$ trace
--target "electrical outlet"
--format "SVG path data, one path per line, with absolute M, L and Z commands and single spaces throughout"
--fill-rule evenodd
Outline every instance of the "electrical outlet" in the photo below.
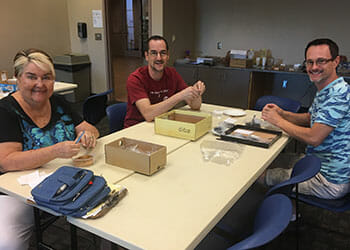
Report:
M 218 42 L 217 43 L 217 49 L 222 49 L 222 42 L 220 41 Z
M 175 34 L 173 34 L 172 37 L 172 42 L 175 42 L 176 38 Z

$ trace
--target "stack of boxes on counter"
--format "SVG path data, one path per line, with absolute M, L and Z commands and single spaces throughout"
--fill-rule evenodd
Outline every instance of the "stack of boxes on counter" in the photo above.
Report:
M 253 50 L 230 50 L 229 56 L 230 54 L 230 60 L 229 65 L 230 67 L 243 68 L 251 68 L 253 64 L 253 58 L 250 52 Z M 254 57 L 254 53 L 253 51 L 253 55 Z

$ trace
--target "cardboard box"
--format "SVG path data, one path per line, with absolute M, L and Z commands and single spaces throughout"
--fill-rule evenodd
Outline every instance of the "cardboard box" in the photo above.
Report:
M 230 50 L 230 56 L 231 58 L 240 59 L 246 59 L 247 57 L 247 52 L 249 51 L 245 50 Z
M 251 68 L 253 64 L 253 61 L 249 59 L 240 59 L 230 58 L 230 62 L 229 66 L 231 67 L 240 68 Z
M 212 123 L 212 118 L 210 114 L 205 113 L 196 111 L 180 110 L 173 110 L 163 114 L 155 118 L 155 133 L 170 136 L 186 139 L 195 140 L 207 133 L 211 129 Z
M 167 150 L 165 146 L 160 145 L 132 139 L 122 137 L 117 140 L 112 142 L 105 145 L 105 159 L 106 163 L 120 167 L 132 170 L 136 172 L 148 175 L 151 175 L 163 167 L 166 163 Z

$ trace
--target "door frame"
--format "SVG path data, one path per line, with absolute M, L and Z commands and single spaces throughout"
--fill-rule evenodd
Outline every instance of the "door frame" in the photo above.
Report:
M 114 77 L 113 66 L 112 64 L 113 60 L 111 44 L 111 22 L 110 24 L 111 16 L 111 12 L 108 6 L 109 6 L 110 2 L 115 0 L 103 0 L 103 5 L 105 16 L 104 14 L 105 32 L 106 43 L 105 41 L 106 49 L 106 57 L 107 71 L 108 69 L 107 75 L 107 79 L 109 88 L 113 88 L 114 86 Z M 151 23 L 151 19 L 152 13 L 151 14 L 152 7 L 151 9 L 152 1 L 148 0 L 148 11 L 149 17 L 148 28 L 149 34 L 153 34 L 151 32 L 151 27 L 152 27 Z M 143 54 L 143 51 L 141 51 L 141 54 Z

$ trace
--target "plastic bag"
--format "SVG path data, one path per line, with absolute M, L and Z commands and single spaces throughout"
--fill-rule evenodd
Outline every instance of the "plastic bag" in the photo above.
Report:
M 204 140 L 200 145 L 201 152 L 203 157 L 204 161 L 209 161 L 228 166 L 232 164 L 233 162 L 239 158 L 243 150 L 243 146 L 237 143 L 228 142 L 220 141 L 214 141 Z

